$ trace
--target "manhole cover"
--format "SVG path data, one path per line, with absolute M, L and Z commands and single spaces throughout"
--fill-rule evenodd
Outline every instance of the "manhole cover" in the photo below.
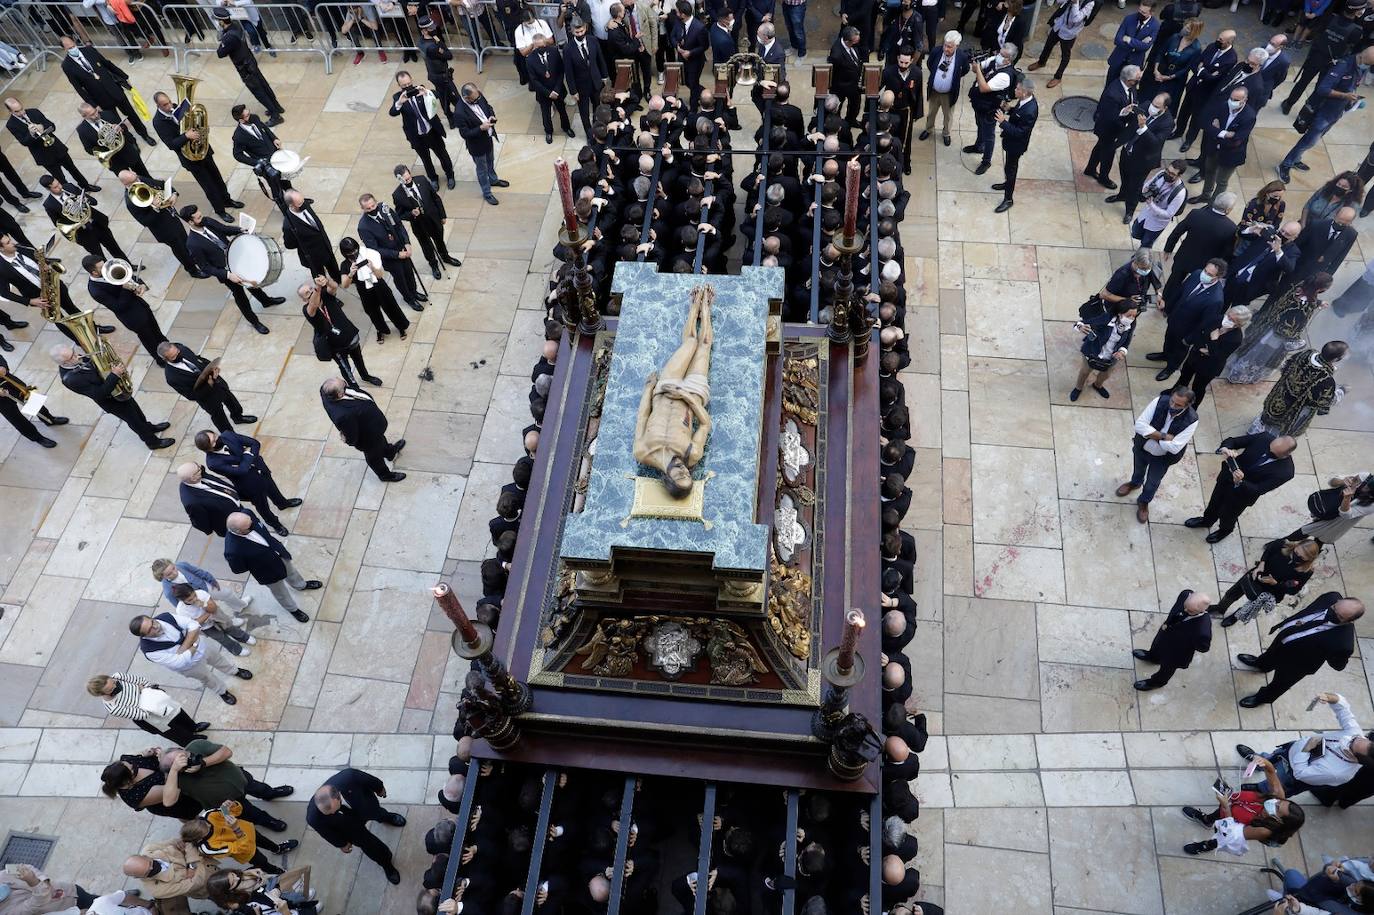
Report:
M 1052 113 L 1056 121 L 1064 128 L 1079 131 L 1092 131 L 1095 111 L 1098 103 L 1096 99 L 1084 96 L 1069 96 L 1060 99 L 1053 105 Z
M 55 844 L 55 839 L 25 834 L 11 834 L 6 838 L 3 849 L 0 853 L 0 866 L 12 864 L 27 864 L 38 870 L 42 870 Z

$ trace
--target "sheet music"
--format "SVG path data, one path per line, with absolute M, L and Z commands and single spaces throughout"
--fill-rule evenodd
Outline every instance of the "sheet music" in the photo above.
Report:
M 257 220 L 251 216 L 246 212 L 241 211 L 239 214 L 239 225 L 246 233 L 253 234 L 256 228 Z
M 27 400 L 21 405 L 20 412 L 24 415 L 31 418 L 36 416 L 43 407 L 47 399 L 47 396 L 36 391 L 31 392 Z

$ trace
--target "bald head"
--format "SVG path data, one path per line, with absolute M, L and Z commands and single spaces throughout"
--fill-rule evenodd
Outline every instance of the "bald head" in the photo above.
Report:
M 611 884 L 604 876 L 598 875 L 591 878 L 588 884 L 588 892 L 594 902 L 599 903 L 608 903 L 610 898 Z
M 153 862 L 150 857 L 142 855 L 134 855 L 127 858 L 123 865 L 122 870 L 127 877 L 141 878 L 148 876 L 152 869 Z
M 1191 593 L 1184 603 L 1184 610 L 1190 615 L 1197 615 L 1205 612 L 1212 606 L 1212 600 L 1210 596 L 1202 592 L 1195 591 Z
M 905 681 L 905 671 L 901 665 L 894 663 L 890 663 L 884 668 L 883 677 L 883 686 L 887 689 L 895 689 L 903 685 Z
M 466 780 L 464 774 L 456 774 L 449 777 L 441 791 L 444 797 L 451 802 L 460 802 L 463 795 Z
M 1338 620 L 1342 623 L 1349 623 L 1361 618 L 1366 608 L 1360 600 L 1353 598 L 1344 598 L 1335 603 L 1332 608 Z
M 252 520 L 250 516 L 243 512 L 234 512 L 227 517 L 226 524 L 227 528 L 232 531 L 239 534 L 246 534 L 252 527 Z
M 1344 226 L 1348 226 L 1352 225 L 1357 215 L 1355 207 L 1345 206 L 1339 209 L 1333 218 L 1335 222 Z
M 336 376 L 323 382 L 320 389 L 322 394 L 332 400 L 337 400 L 345 393 L 346 385 L 342 378 Z
M 1297 439 L 1291 436 L 1279 436 L 1272 441 L 1270 447 L 1271 454 L 1280 459 L 1290 457 L 1297 447 Z
M 312 801 L 317 810 L 326 816 L 331 815 L 338 811 L 341 805 L 341 795 L 335 787 L 328 785 L 323 785 L 313 795 Z
M 178 466 L 176 473 L 180 482 L 187 483 L 194 483 L 200 480 L 202 473 L 201 465 L 193 462 L 187 462 Z
M 906 626 L 906 620 L 904 615 L 898 610 L 891 610 L 884 614 L 883 621 L 884 634 L 890 637 L 899 637 L 905 632 Z
M 901 883 L 905 875 L 905 866 L 899 855 L 887 855 L 883 857 L 882 866 L 883 882 L 890 886 L 895 886 Z
M 884 749 L 886 756 L 895 763 L 904 763 L 909 757 L 910 753 L 910 749 L 907 743 L 900 737 L 894 735 L 887 738 L 885 742 Z

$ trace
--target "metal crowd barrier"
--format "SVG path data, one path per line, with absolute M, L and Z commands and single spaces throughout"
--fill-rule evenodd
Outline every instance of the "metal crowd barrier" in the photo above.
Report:
M 57 55 L 46 49 L 43 41 L 32 23 L 23 11 L 11 7 L 0 10 L 0 78 L 3 82 L 0 93 L 8 93 L 10 89 L 28 78 L 46 72 L 50 58 L 57 59 Z
M 316 24 L 330 36 L 331 47 L 324 52 L 328 55 L 375 51 L 381 53 L 401 53 L 403 62 L 407 58 L 418 61 L 420 34 L 416 18 L 407 14 L 403 3 L 352 3 L 331 1 L 316 3 L 313 8 Z M 467 24 L 469 17 L 460 15 L 463 25 L 454 20 L 452 10 L 428 6 L 429 15 L 439 17 L 436 24 L 443 32 L 446 45 L 455 54 L 471 54 L 481 70 L 481 51 L 473 45 L 471 35 L 478 34 L 479 20 Z
M 172 44 L 156 7 L 136 0 L 127 4 L 135 21 L 131 23 L 121 22 L 105 0 L 84 0 L 68 2 L 54 2 L 50 0 L 19 0 L 10 8 L 21 12 L 37 35 L 42 46 L 55 51 L 60 48 L 60 37 L 69 36 L 103 51 L 123 50 L 130 59 L 134 59 L 144 51 L 152 50 L 161 51 L 165 57 L 175 52 L 176 46 Z
M 326 72 L 331 72 L 329 51 L 324 47 L 318 23 L 307 6 L 295 3 L 262 3 L 251 6 L 260 18 L 255 24 L 247 6 L 231 7 L 231 16 L 241 24 L 253 47 L 273 56 L 280 53 L 318 55 L 324 60 Z M 211 7 L 194 2 L 184 3 L 163 3 L 162 8 L 163 32 L 180 42 L 172 48 L 178 53 L 180 70 L 192 54 L 215 54 L 219 43 L 218 33 Z M 282 31 L 296 37 L 297 41 L 283 40 Z

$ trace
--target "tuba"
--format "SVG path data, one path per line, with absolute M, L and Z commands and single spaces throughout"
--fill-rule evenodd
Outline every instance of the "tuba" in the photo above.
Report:
M 200 139 L 187 142 L 181 149 L 181 154 L 187 159 L 193 161 L 202 161 L 209 153 L 209 124 L 208 109 L 202 104 L 194 101 L 195 87 L 200 80 L 194 77 L 178 74 L 171 74 L 176 89 L 178 106 L 184 101 L 190 103 L 187 112 L 179 124 L 181 131 L 196 130 Z
M 64 316 L 60 323 L 70 331 L 86 354 L 85 358 L 95 367 L 102 377 L 109 377 L 112 367 L 121 361 L 111 345 L 98 332 L 91 309 L 76 314 Z M 112 395 L 117 400 L 126 401 L 131 399 L 133 395 L 132 381 L 127 373 L 120 376 Z
M 66 239 L 75 242 L 77 233 L 89 223 L 92 217 L 92 205 L 85 192 L 81 192 L 73 199 L 64 199 L 61 210 L 61 219 L 57 224 L 57 228 Z

